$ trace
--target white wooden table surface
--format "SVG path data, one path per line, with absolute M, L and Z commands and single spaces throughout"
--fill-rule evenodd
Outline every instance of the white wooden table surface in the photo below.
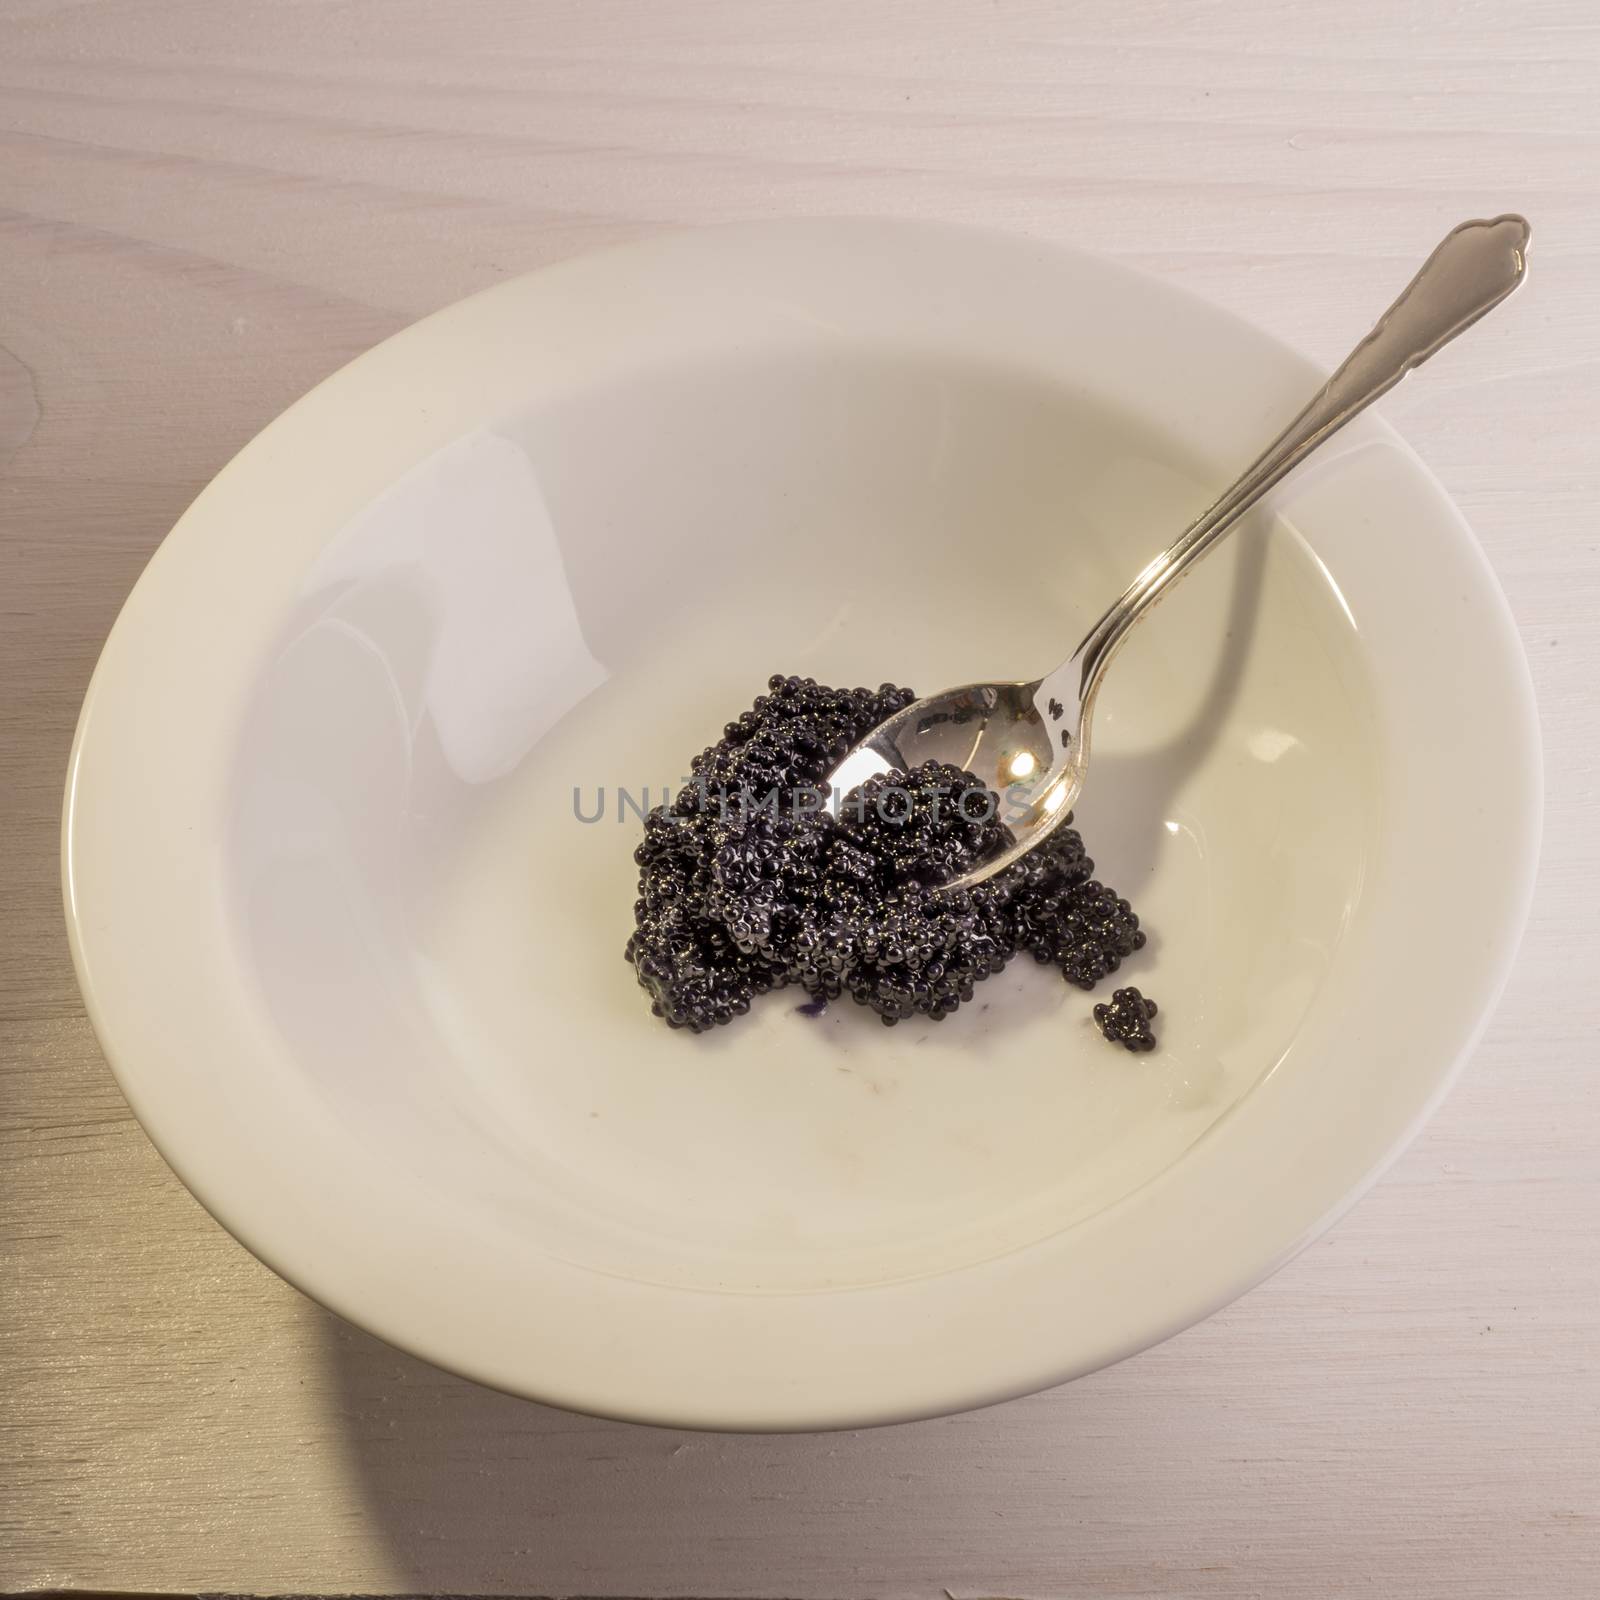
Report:
M 1596 770 L 1600 635 L 1600 12 L 1591 0 L 1096 0 L 1092 3 L 616 0 L 300 3 L 259 0 L 0 0 L 0 460 L 0 931 L 0 1587 L 711 1596 L 1440 1596 L 1573 1600 L 1600 1592 L 1600 1003 Z M 86 1026 L 64 947 L 57 888 L 57 810 L 72 721 L 101 641 L 140 567 L 197 488 L 265 422 L 323 374 L 420 314 L 514 272 L 667 225 L 776 214 L 861 212 L 960 218 L 1091 245 L 1207 294 L 1329 362 L 1450 223 L 1508 207 L 1535 219 L 1535 272 L 1528 292 L 1386 405 L 1476 524 L 1521 624 L 1545 716 L 1549 801 L 1543 879 L 1518 971 L 1463 1083 L 1407 1157 L 1333 1234 L 1244 1301 L 1163 1347 L 1077 1385 L 980 1414 L 862 1434 L 800 1438 L 687 1436 L 583 1419 L 488 1393 L 396 1353 L 304 1301 L 224 1236 L 173 1178 L 129 1115 Z

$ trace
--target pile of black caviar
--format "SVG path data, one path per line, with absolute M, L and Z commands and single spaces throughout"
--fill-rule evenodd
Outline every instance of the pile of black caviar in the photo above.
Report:
M 657 1014 L 671 1027 L 704 1032 L 748 1011 L 755 996 L 792 984 L 820 1003 L 847 996 L 892 1024 L 920 1014 L 939 1021 L 973 998 L 975 988 L 1023 949 L 1080 988 L 1090 989 L 1146 941 L 1128 901 L 1097 881 L 1078 832 L 1066 825 L 1011 867 L 971 888 L 934 892 L 1008 843 L 996 796 L 962 768 L 935 764 L 873 780 L 846 799 L 836 818 L 819 804 L 832 766 L 875 726 L 916 698 L 908 688 L 831 689 L 806 678 L 774 676 L 764 694 L 691 764 L 690 780 L 671 802 L 650 812 L 635 856 L 640 872 L 635 929 L 625 951 Z

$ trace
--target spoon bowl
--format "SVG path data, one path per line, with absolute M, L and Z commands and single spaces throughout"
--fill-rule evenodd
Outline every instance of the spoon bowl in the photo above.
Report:
M 1065 701 L 1046 691 L 1045 680 L 972 684 L 916 701 L 880 725 L 837 766 L 830 777 L 830 798 L 838 810 L 850 792 L 875 777 L 908 772 L 930 760 L 963 768 L 977 780 L 965 806 L 975 816 L 978 795 L 1008 829 L 1013 842 L 958 881 L 963 885 L 979 882 L 1005 869 L 1066 820 L 1082 787 L 1087 761 L 1087 722 L 1077 701 Z

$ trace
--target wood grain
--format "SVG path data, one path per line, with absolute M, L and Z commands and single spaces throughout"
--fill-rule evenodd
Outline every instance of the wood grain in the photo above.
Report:
M 1590 0 L 1374 0 L 979 4 L 975 0 L 250 3 L 246 0 L 0 0 L 0 1207 L 0 1585 L 192 1590 L 846 1597 L 955 1596 L 1588 1597 L 1600 1589 L 1600 1125 L 1596 785 L 1600 570 L 1595 443 L 1600 403 L 1600 22 Z M 1544 871 L 1520 966 L 1463 1083 L 1409 1155 L 1334 1233 L 1246 1300 L 1158 1350 L 1064 1390 L 947 1421 L 816 1439 L 699 1437 L 590 1421 L 495 1396 L 400 1356 L 311 1306 L 236 1247 L 186 1195 L 132 1121 L 85 1024 L 60 931 L 57 806 L 74 715 L 102 638 L 143 562 L 197 488 L 264 422 L 323 374 L 417 315 L 514 272 L 666 225 L 765 215 L 856 212 L 958 218 L 1091 245 L 1198 290 L 1330 361 L 1451 222 L 1511 207 L 1536 222 L 1530 290 L 1386 406 L 1472 518 L 1520 619 L 1545 717 L 1549 798 Z

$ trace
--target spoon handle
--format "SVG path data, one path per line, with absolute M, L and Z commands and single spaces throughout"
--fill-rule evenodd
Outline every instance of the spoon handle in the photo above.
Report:
M 1076 691 L 1080 704 L 1087 705 L 1117 647 L 1131 626 L 1274 485 L 1346 423 L 1516 289 L 1525 276 L 1530 226 L 1521 216 L 1505 215 L 1489 220 L 1468 221 L 1454 228 L 1434 250 L 1405 290 L 1305 408 L 1220 497 L 1169 548 L 1150 563 L 1090 631 L 1066 666 L 1078 676 Z

